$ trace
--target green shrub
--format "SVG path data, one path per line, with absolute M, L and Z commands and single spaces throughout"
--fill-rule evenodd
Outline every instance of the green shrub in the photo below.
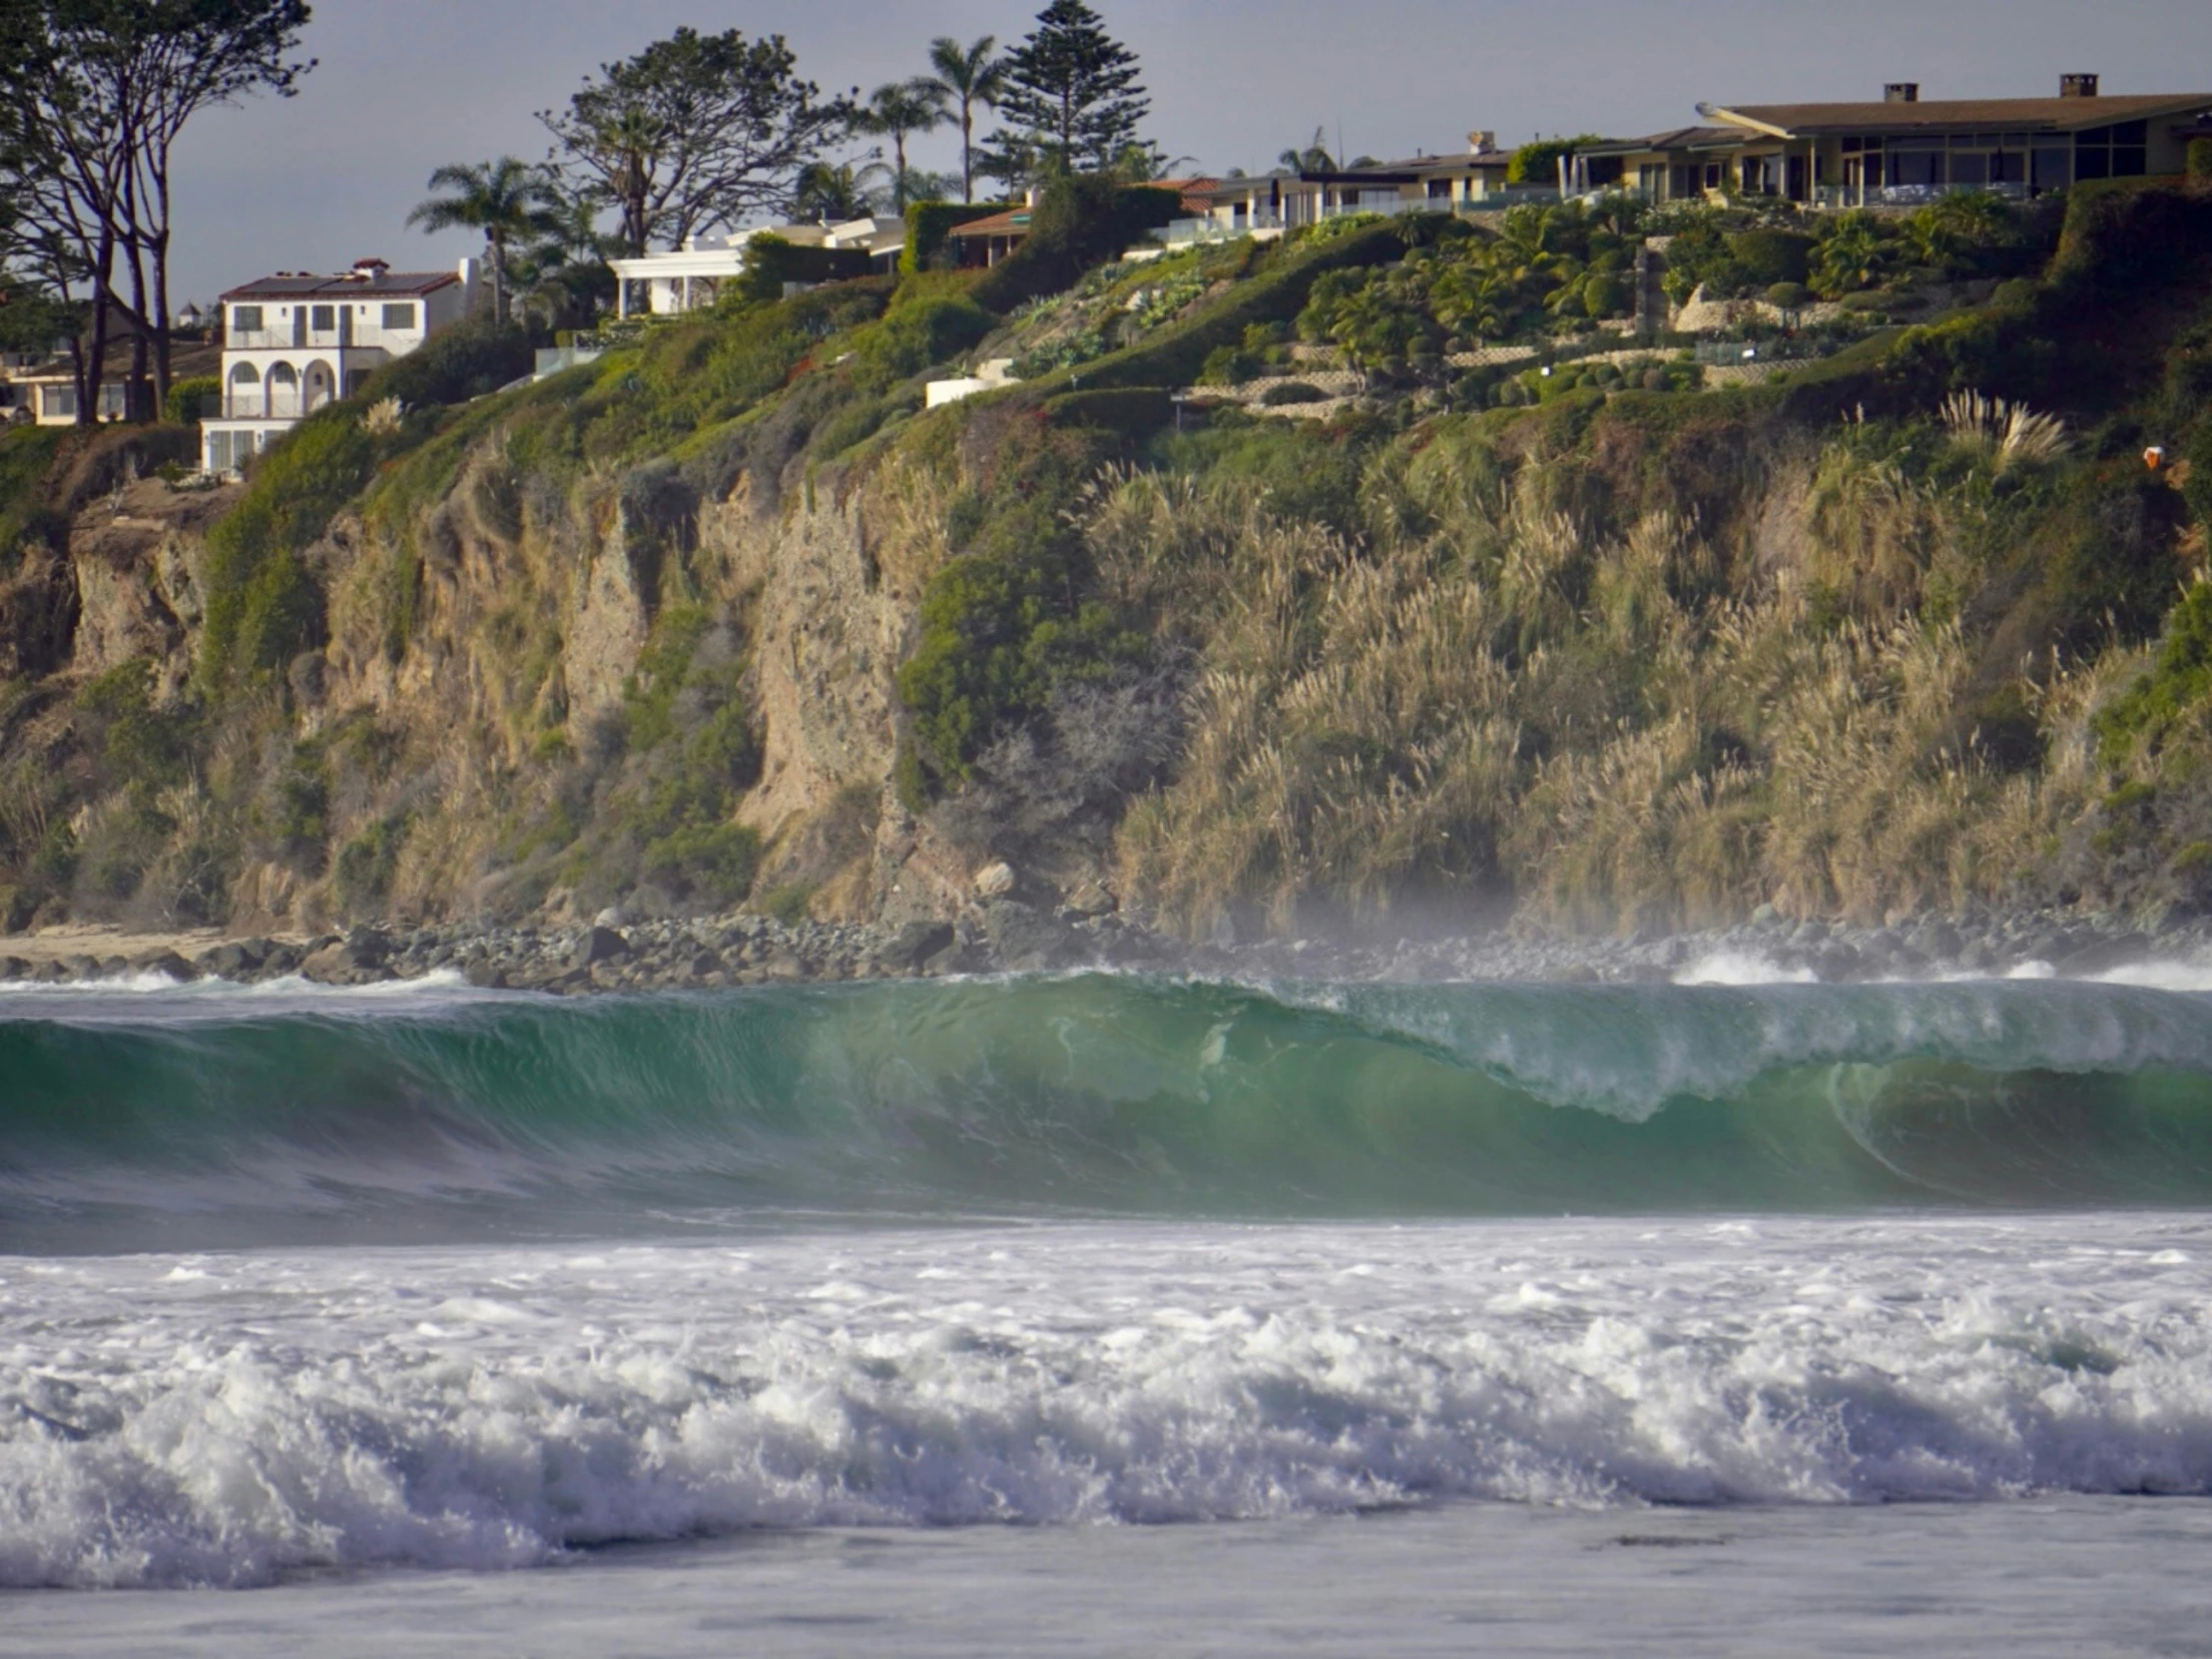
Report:
M 1168 391 L 1161 388 L 1117 387 L 1066 392 L 1049 398 L 1043 406 L 1046 419 L 1055 426 L 1088 427 L 1114 432 L 1129 440 L 1138 441 L 1172 422 L 1176 409 Z
M 1781 282 L 1805 283 L 1810 280 L 1816 239 L 1806 234 L 1775 229 L 1759 229 L 1734 234 L 1727 239 L 1729 254 L 1743 274 L 1743 284 L 1763 289 Z
M 802 246 L 765 231 L 748 239 L 745 272 L 728 289 L 743 301 L 768 302 L 784 299 L 787 284 L 810 285 L 867 277 L 873 271 L 871 258 L 864 250 Z
M 1810 300 L 1810 291 L 1802 281 L 1791 280 L 1774 283 L 1765 292 L 1766 302 L 1786 311 L 1801 311 Z
M 1239 386 L 1259 376 L 1265 366 L 1261 354 L 1244 345 L 1224 343 L 1208 354 L 1197 377 L 1197 384 L 1220 386 Z
M 1083 368 L 1084 385 L 1179 386 L 1194 384 L 1212 352 L 1223 345 L 1242 343 L 1254 328 L 1287 328 L 1305 309 L 1317 281 L 1327 273 L 1392 264 L 1403 255 L 1404 245 L 1391 221 L 1376 220 L 1331 239 L 1276 245 L 1251 276 L 1237 283 L 1220 301 L 1154 330 L 1134 344 L 1115 351 Z
M 1141 657 L 1146 646 L 1113 607 L 1088 596 L 1089 574 L 1083 542 L 1068 523 L 1083 491 L 1113 448 L 1087 429 L 1007 426 L 988 496 L 971 515 L 975 528 L 969 545 L 934 575 L 922 594 L 918 647 L 898 671 L 897 686 L 924 758 L 942 777 L 966 778 L 976 757 L 998 737 L 1041 711 L 1055 685 L 1090 677 Z
M 642 862 L 645 873 L 675 889 L 678 897 L 702 896 L 726 904 L 738 902 L 751 889 L 760 867 L 762 839 L 754 829 L 730 823 L 687 826 L 647 844 Z
M 2212 180 L 2212 137 L 2198 137 L 2190 139 L 2185 154 L 2185 176 L 2195 180 Z
M 72 431 L 68 428 L 28 425 L 0 431 L 0 574 L 14 569 L 25 541 L 36 541 L 59 547 L 66 539 L 69 519 L 48 499 L 47 478 Z
M 196 721 L 194 711 L 181 701 L 159 709 L 154 704 L 154 664 L 143 658 L 125 662 L 87 684 L 77 697 L 77 707 L 101 727 L 104 763 L 112 779 L 146 794 L 183 778 L 190 770 Z
M 1272 407 L 1309 404 L 1327 400 L 1329 394 L 1308 382 L 1292 380 L 1269 387 L 1259 398 L 1261 405 Z
M 817 889 L 814 885 L 807 883 L 791 883 L 777 887 L 769 892 L 762 901 L 762 911 L 788 926 L 797 926 L 807 920 Z
M 206 616 L 199 669 L 202 684 L 213 692 L 246 677 L 277 669 L 319 641 L 323 628 L 322 599 L 299 554 L 323 535 L 334 515 L 364 488 L 373 475 L 377 452 L 354 407 L 339 404 L 310 415 L 259 460 L 246 497 L 208 532 Z
M 977 345 L 997 326 L 994 316 L 966 296 L 929 296 L 894 305 L 880 321 L 860 331 L 854 343 L 853 380 L 864 391 L 879 392 Z
M 370 377 L 355 401 L 372 404 L 387 398 L 396 398 L 405 409 L 462 403 L 497 390 L 530 373 L 535 359 L 527 336 L 521 328 L 478 319 L 435 334 L 420 348 L 387 364 Z
M 2168 617 L 2165 637 L 2150 671 L 2099 712 L 2094 723 L 2101 757 L 2107 766 L 2120 767 L 2134 751 L 2154 751 L 2165 734 L 2212 699 L 2212 583 L 2199 583 L 2192 586 Z
M 353 916 L 377 913 L 389 895 L 397 870 L 399 857 L 410 823 L 404 814 L 381 819 L 340 848 L 333 873 L 333 892 L 344 912 Z
M 220 407 L 222 382 L 219 376 L 197 376 L 173 382 L 164 404 L 163 418 L 172 424 L 189 425 L 197 423 Z
M 1118 257 L 1139 237 L 1179 216 L 1182 202 L 1178 193 L 1150 187 L 1126 188 L 1108 175 L 1080 175 L 1063 178 L 1049 185 L 1033 210 L 1026 239 L 1015 253 L 985 274 L 970 292 L 975 302 L 1002 315 L 1029 300 L 1064 291 L 1092 268 Z

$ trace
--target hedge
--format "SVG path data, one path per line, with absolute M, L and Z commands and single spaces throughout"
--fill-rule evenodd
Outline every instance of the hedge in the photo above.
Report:
M 911 276 L 923 270 L 927 261 L 944 247 L 952 229 L 1007 210 L 1010 204 L 959 204 L 933 201 L 914 204 L 907 209 L 907 238 L 899 264 L 901 275 Z
M 1030 300 L 1063 291 L 1096 267 L 1118 258 L 1134 241 L 1182 214 L 1180 194 L 1154 187 L 1125 187 L 1108 177 L 1085 175 L 1056 180 L 1045 192 L 1032 213 L 1028 236 L 1015 253 L 985 274 L 970 292 L 975 301 L 1002 315 Z
M 1168 425 L 1174 419 L 1174 405 L 1168 389 L 1160 387 L 1117 387 L 1068 391 L 1049 398 L 1042 407 L 1047 422 L 1055 426 L 1106 429 L 1136 441 Z
M 746 270 L 734 286 L 748 299 L 772 301 L 784 298 L 786 283 L 814 284 L 862 278 L 872 275 L 872 258 L 865 250 L 813 247 L 796 244 L 765 231 L 751 238 L 747 245 Z

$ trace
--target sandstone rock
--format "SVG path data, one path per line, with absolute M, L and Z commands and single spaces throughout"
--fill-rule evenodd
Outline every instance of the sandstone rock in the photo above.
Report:
M 914 921 L 905 925 L 879 952 L 879 959 L 886 968 L 895 971 L 917 971 L 925 962 L 955 944 L 955 932 L 950 923 L 938 921 Z
M 1080 940 L 1061 922 L 1030 905 L 1003 898 L 986 907 L 985 920 L 992 948 L 1001 965 L 1014 971 L 1029 971 L 1070 965 L 1084 954 Z
M 132 960 L 133 969 L 140 972 L 157 973 L 179 982 L 186 982 L 199 977 L 198 972 L 191 963 L 175 951 L 165 949 L 143 953 Z
M 1017 883 L 1016 873 L 1009 864 L 1002 860 L 987 865 L 976 874 L 973 885 L 977 896 L 987 900 L 1001 898 L 1013 891 Z
M 600 963 L 616 960 L 631 954 L 632 946 L 624 935 L 610 927 L 596 924 L 582 934 L 568 956 L 570 966 L 576 968 L 591 968 Z
M 376 964 L 357 952 L 349 942 L 339 941 L 321 946 L 308 954 L 299 966 L 302 976 L 314 983 L 328 985 L 351 985 L 360 983 L 373 971 Z
M 1080 915 L 1095 917 L 1112 913 L 1118 906 L 1113 894 L 1101 883 L 1095 880 L 1088 880 L 1078 885 L 1068 899 L 1068 907 Z
M 272 947 L 268 939 L 251 938 L 224 941 L 202 952 L 198 959 L 201 971 L 228 979 L 242 978 L 260 968 L 268 958 Z

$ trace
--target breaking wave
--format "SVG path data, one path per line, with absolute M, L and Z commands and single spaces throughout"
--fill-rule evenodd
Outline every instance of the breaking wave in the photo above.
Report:
M 1331 1218 L 1947 1206 L 2193 1205 L 2212 1200 L 2212 1001 L 2137 985 L 2030 980 L 1918 985 L 1265 986 L 1082 974 L 1076 977 L 772 989 L 709 996 L 560 1003 L 437 989 L 412 995 L 129 994 L 0 1002 L 0 1252 L 402 1237 L 559 1236 L 829 1217 L 1110 1215 Z

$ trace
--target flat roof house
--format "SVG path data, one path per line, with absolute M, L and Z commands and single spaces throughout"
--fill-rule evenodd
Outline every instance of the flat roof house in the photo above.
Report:
M 465 319 L 477 299 L 476 261 L 464 259 L 454 272 L 400 274 L 379 260 L 367 260 L 336 276 L 281 274 L 245 284 L 223 294 L 224 340 L 221 414 L 203 421 L 203 469 L 216 475 L 234 472 L 308 413 L 355 392 L 377 367 L 420 348 L 433 335 Z
M 77 424 L 79 395 L 75 363 L 65 350 L 38 356 L 14 356 L 0 363 L 0 426 L 17 423 L 61 426 Z M 134 337 L 126 324 L 109 341 L 98 394 L 97 420 L 105 424 L 129 419 L 129 385 L 133 364 Z M 172 337 L 172 378 L 178 381 L 218 372 L 217 349 L 180 335 Z
M 1505 185 L 1512 155 L 1497 148 L 1494 132 L 1471 132 L 1465 152 L 1429 155 L 1329 171 L 1277 171 L 1262 176 L 1196 182 L 1185 188 L 1186 204 L 1198 217 L 1171 225 L 1164 236 L 1171 247 L 1183 242 L 1277 233 L 1335 218 L 1372 213 L 1486 211 L 1518 201 L 1547 200 L 1556 192 Z
M 796 246 L 865 252 L 878 267 L 889 269 L 903 249 L 906 231 L 903 218 L 869 217 L 835 224 L 792 224 L 735 232 L 716 244 L 694 243 L 681 251 L 654 253 L 609 262 L 618 279 L 618 315 L 677 315 L 713 305 L 719 299 L 723 285 L 746 273 L 749 243 L 756 235 L 771 234 Z
M 2057 97 L 1923 101 L 1918 83 L 1892 83 L 1880 102 L 1698 105 L 1703 125 L 1616 144 L 1583 147 L 1574 158 L 1571 189 L 1626 188 L 1658 201 L 1696 199 L 1722 191 L 1783 199 L 1811 207 L 1846 208 L 1911 205 L 1952 190 L 1990 190 L 2025 197 L 2093 180 L 2179 174 L 2189 138 L 2212 128 L 2212 93 L 2102 96 L 2097 75 L 2064 75 Z

